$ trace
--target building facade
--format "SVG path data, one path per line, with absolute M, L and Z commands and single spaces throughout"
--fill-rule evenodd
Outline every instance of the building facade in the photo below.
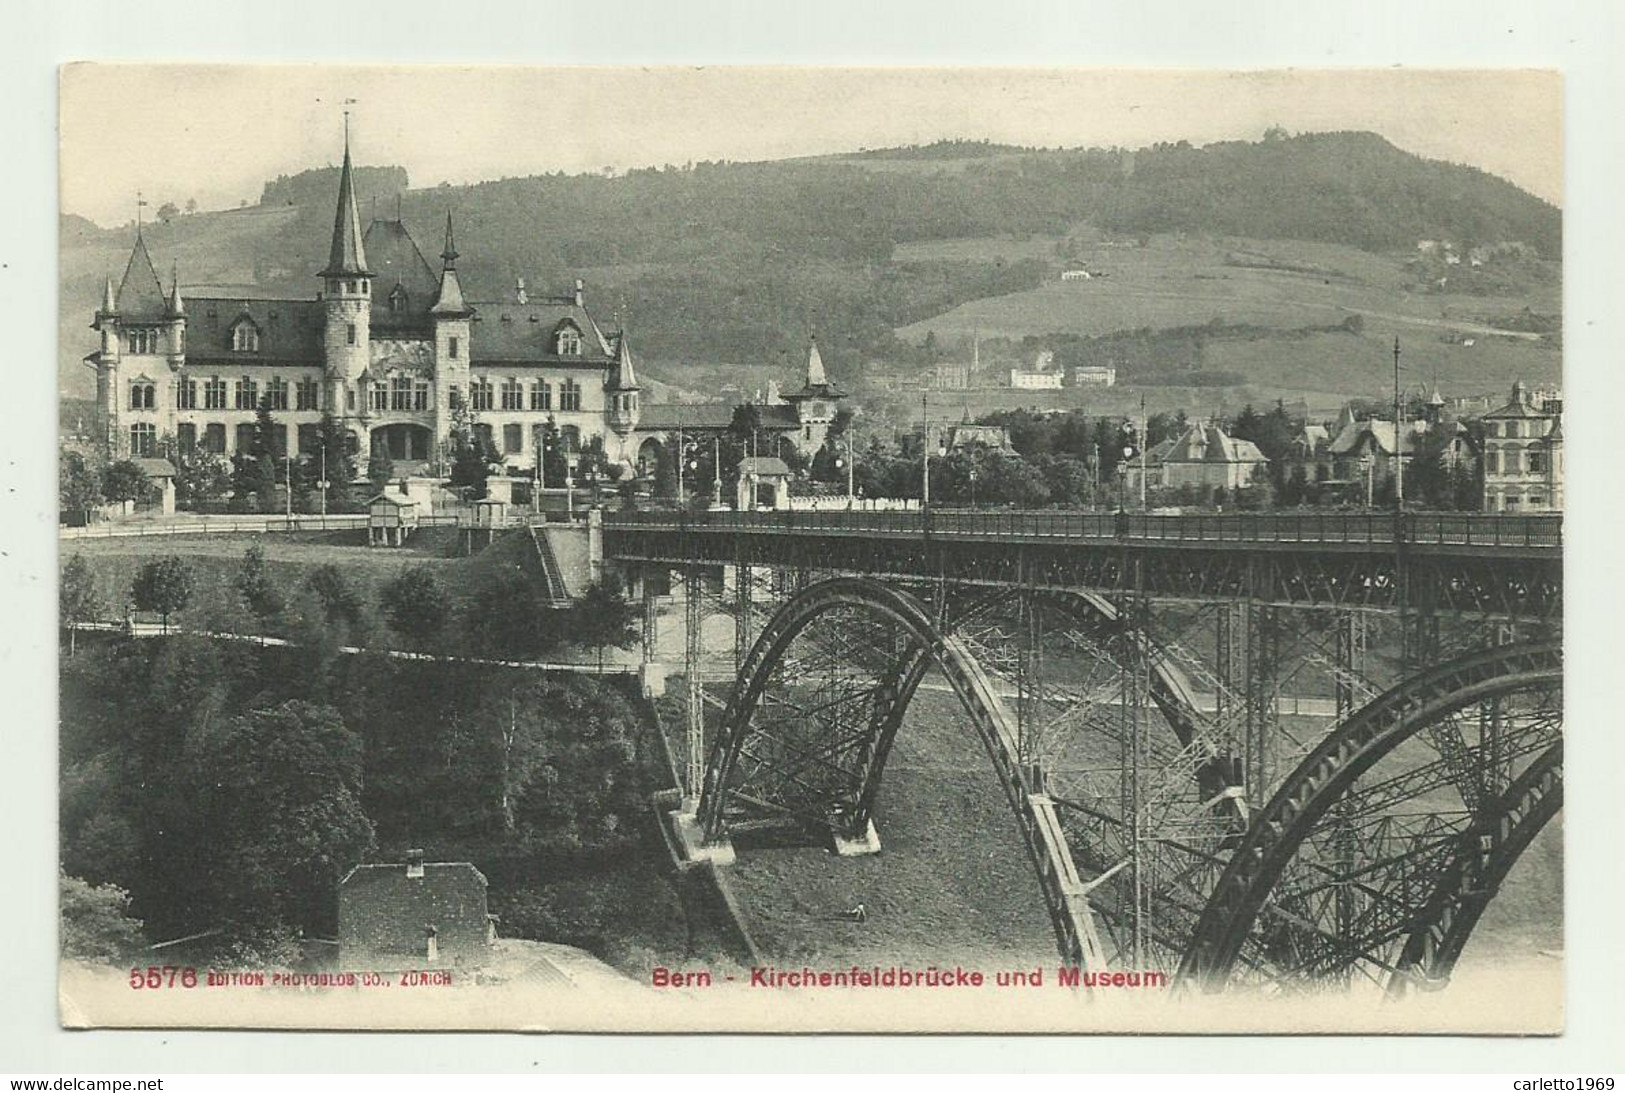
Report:
M 1180 434 L 1165 440 L 1146 451 L 1143 460 L 1130 460 L 1124 466 L 1127 490 L 1138 491 L 1142 474 L 1148 489 L 1190 487 L 1210 490 L 1214 488 L 1234 489 L 1248 487 L 1264 475 L 1268 461 L 1253 442 L 1232 437 L 1215 424 L 1193 424 Z
M 495 933 L 494 921 L 487 911 L 487 879 L 469 862 L 424 862 L 422 850 L 412 850 L 405 863 L 359 865 L 343 877 L 338 886 L 338 922 L 340 962 L 347 967 L 376 969 L 458 967 L 474 969 L 487 961 Z
M 485 440 L 502 464 L 533 468 L 549 424 L 574 446 L 600 437 L 610 460 L 631 466 L 640 411 L 640 392 L 625 332 L 602 330 L 587 308 L 581 281 L 566 295 L 531 297 L 521 281 L 509 299 L 479 300 L 466 297 L 459 281 L 452 220 L 448 211 L 438 271 L 429 263 L 402 220 L 374 219 L 362 230 L 346 145 L 328 261 L 320 273 L 320 289 L 310 299 L 183 295 L 177 269 L 166 292 L 140 231 L 118 288 L 109 277 L 93 323 L 101 344 L 85 361 L 95 369 L 102 442 L 114 457 L 151 457 L 171 439 L 177 449 L 235 455 L 253 444 L 256 412 L 263 404 L 272 416 L 278 449 L 313 453 L 324 414 L 340 423 L 357 454 L 385 451 L 408 471 L 444 462 L 453 428 L 460 420 Z
M 1562 511 L 1564 504 L 1564 458 L 1560 399 L 1548 393 L 1537 402 L 1521 381 L 1514 384 L 1509 403 L 1483 416 L 1484 437 L 1483 442 L 1484 512 L 1541 512 Z

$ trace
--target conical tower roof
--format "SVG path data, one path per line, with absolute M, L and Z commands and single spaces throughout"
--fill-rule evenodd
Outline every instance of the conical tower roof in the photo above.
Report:
M 353 180 L 352 163 L 347 133 L 338 200 L 328 262 L 320 275 L 325 277 L 371 276 L 367 266 Z
M 169 296 L 166 311 L 168 316 L 172 318 L 179 318 L 185 315 L 184 303 L 179 286 L 178 270 L 172 268 L 172 286 Z
M 625 332 L 623 329 L 614 335 L 615 351 L 613 364 L 610 373 L 608 389 L 619 391 L 637 390 L 639 386 L 636 378 L 632 355 Z
M 809 337 L 809 349 L 806 372 L 806 387 L 813 388 L 827 386 L 828 382 L 826 373 L 816 341 L 816 337 Z
M 109 274 L 105 280 L 104 291 L 99 313 L 103 315 L 112 315 L 117 313 L 117 305 L 114 284 Z
M 459 278 L 454 264 L 458 256 L 454 245 L 451 214 L 447 211 L 444 248 L 442 254 L 443 268 L 435 301 L 430 310 L 432 315 L 447 316 L 464 316 L 471 314 L 461 290 Z
M 158 319 L 164 316 L 166 308 L 165 294 L 142 235 L 139 232 L 116 297 L 116 310 L 125 319 Z

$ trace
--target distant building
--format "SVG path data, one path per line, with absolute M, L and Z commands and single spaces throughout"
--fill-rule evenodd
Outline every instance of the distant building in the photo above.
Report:
M 1064 271 L 1061 275 L 1062 282 L 1079 281 L 1085 281 L 1093 279 L 1091 273 L 1085 269 L 1078 268 Z
M 1564 463 L 1560 397 L 1550 393 L 1537 404 L 1521 382 L 1514 383 L 1508 404 L 1484 415 L 1484 512 L 1527 512 L 1562 511 L 1564 504 Z
M 1062 388 L 1063 373 L 1054 366 L 1054 356 L 1050 350 L 1039 351 L 1031 369 L 1014 368 L 1009 370 L 1009 386 L 1016 389 L 1029 390 L 1058 390 Z
M 422 850 L 411 850 L 405 863 L 360 865 L 350 871 L 339 883 L 339 958 L 344 966 L 386 970 L 394 968 L 477 967 L 487 960 L 495 934 L 494 922 L 487 910 L 487 879 L 469 862 L 424 862 Z
M 970 386 L 970 366 L 964 363 L 948 362 L 937 362 L 930 372 L 930 384 L 937 389 L 948 390 L 962 390 Z
M 1216 424 L 1193 424 L 1178 436 L 1165 440 L 1149 449 L 1141 460 L 1130 461 L 1126 467 L 1127 487 L 1130 492 L 1139 490 L 1142 467 L 1147 488 L 1179 488 L 1183 486 L 1232 489 L 1249 487 L 1265 470 L 1268 461 L 1253 442 L 1232 438 Z
M 1073 369 L 1072 376 L 1072 384 L 1076 387 L 1111 387 L 1115 385 L 1116 377 L 1116 370 L 1114 366 L 1080 366 Z

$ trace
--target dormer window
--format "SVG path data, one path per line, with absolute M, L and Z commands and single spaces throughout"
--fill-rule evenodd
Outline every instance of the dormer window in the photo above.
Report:
M 154 354 L 159 352 L 158 333 L 155 329 L 145 328 L 134 328 L 127 331 L 127 351 L 132 354 Z
M 404 314 L 408 308 L 408 294 L 402 285 L 397 284 L 391 292 L 388 298 L 388 307 L 390 312 L 394 314 Z
M 234 351 L 254 353 L 259 351 L 259 331 L 253 322 L 245 318 L 232 327 L 232 347 Z
M 580 356 L 582 349 L 582 340 L 580 331 L 573 325 L 564 325 L 559 328 L 555 335 L 557 356 Z

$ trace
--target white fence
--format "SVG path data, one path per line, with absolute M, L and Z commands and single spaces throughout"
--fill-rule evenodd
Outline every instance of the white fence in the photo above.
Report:
M 369 518 L 365 513 L 323 516 L 297 515 L 293 517 L 269 518 L 265 516 L 221 515 L 146 521 L 111 521 L 79 527 L 59 527 L 59 539 L 67 540 L 126 537 L 342 530 L 366 529 Z

